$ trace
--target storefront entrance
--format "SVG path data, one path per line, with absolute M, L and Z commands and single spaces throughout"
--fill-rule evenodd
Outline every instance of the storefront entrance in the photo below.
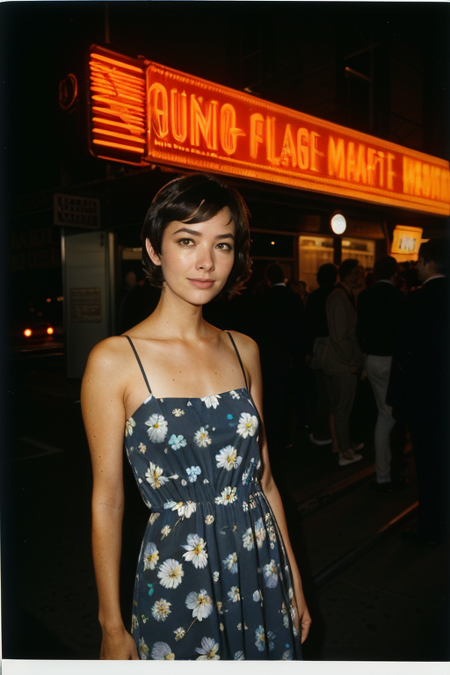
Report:
M 333 257 L 334 253 L 333 244 L 333 237 L 299 236 L 299 262 L 300 280 L 306 282 L 309 293 L 318 287 L 316 276 L 318 270 L 320 266 L 326 263 L 333 263 Z M 375 241 L 366 239 L 342 238 L 342 260 L 350 258 L 356 258 L 366 271 L 373 269 L 375 261 Z

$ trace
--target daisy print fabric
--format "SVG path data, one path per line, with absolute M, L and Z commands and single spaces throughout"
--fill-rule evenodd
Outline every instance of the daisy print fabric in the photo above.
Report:
M 141 660 L 301 660 L 300 640 L 294 596 L 289 565 L 277 524 L 260 484 L 263 469 L 259 449 L 259 416 L 247 389 L 243 387 L 198 398 L 157 399 L 150 395 L 128 421 L 124 430 L 125 450 L 142 497 L 150 512 L 137 565 L 133 601 L 131 630 Z

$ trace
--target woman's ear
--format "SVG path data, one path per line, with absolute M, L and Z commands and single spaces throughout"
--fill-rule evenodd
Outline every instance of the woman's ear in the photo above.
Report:
M 161 261 L 159 256 L 154 250 L 151 244 L 149 239 L 147 238 L 145 242 L 147 252 L 151 260 L 155 265 L 159 266 L 161 265 Z

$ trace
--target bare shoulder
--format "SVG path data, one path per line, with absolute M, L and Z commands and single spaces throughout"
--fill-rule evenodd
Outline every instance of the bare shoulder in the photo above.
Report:
M 118 336 L 105 339 L 98 343 L 92 350 L 88 359 L 82 382 L 81 393 L 81 404 L 85 426 L 93 421 L 97 424 L 98 420 L 106 420 L 109 427 L 114 423 L 123 424 L 125 419 L 124 396 L 127 384 L 128 369 L 127 340 Z
M 234 340 L 241 357 L 246 364 L 250 365 L 253 361 L 259 362 L 259 349 L 257 343 L 250 337 L 238 332 L 234 331 L 227 331 L 230 333 Z
M 233 338 L 235 342 L 237 347 L 251 351 L 258 351 L 258 345 L 253 339 L 248 336 L 233 330 L 225 331 L 230 333 Z
M 251 338 L 235 331 L 229 331 L 233 338 L 240 355 L 244 368 L 247 374 L 248 386 L 260 414 L 262 414 L 262 381 L 259 351 L 257 343 Z
M 85 373 L 85 377 L 92 374 L 101 375 L 103 374 L 108 377 L 115 374 L 115 380 L 123 370 L 122 366 L 126 363 L 132 352 L 127 340 L 120 336 L 114 336 L 105 339 L 98 343 L 91 351 L 88 360 Z

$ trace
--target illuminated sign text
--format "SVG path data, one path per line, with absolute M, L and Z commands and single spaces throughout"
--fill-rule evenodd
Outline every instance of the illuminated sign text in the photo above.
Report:
M 423 229 L 416 227 L 397 225 L 394 230 L 393 235 L 393 239 L 391 247 L 391 253 L 398 261 L 402 261 L 406 259 L 411 260 L 417 260 L 418 256 L 418 252 L 421 244 Z
M 241 177 L 437 214 L 450 215 L 450 175 L 448 162 L 257 98 L 145 60 L 133 60 L 95 46 L 91 51 L 91 152 L 97 156 L 138 165 L 163 164 Z

